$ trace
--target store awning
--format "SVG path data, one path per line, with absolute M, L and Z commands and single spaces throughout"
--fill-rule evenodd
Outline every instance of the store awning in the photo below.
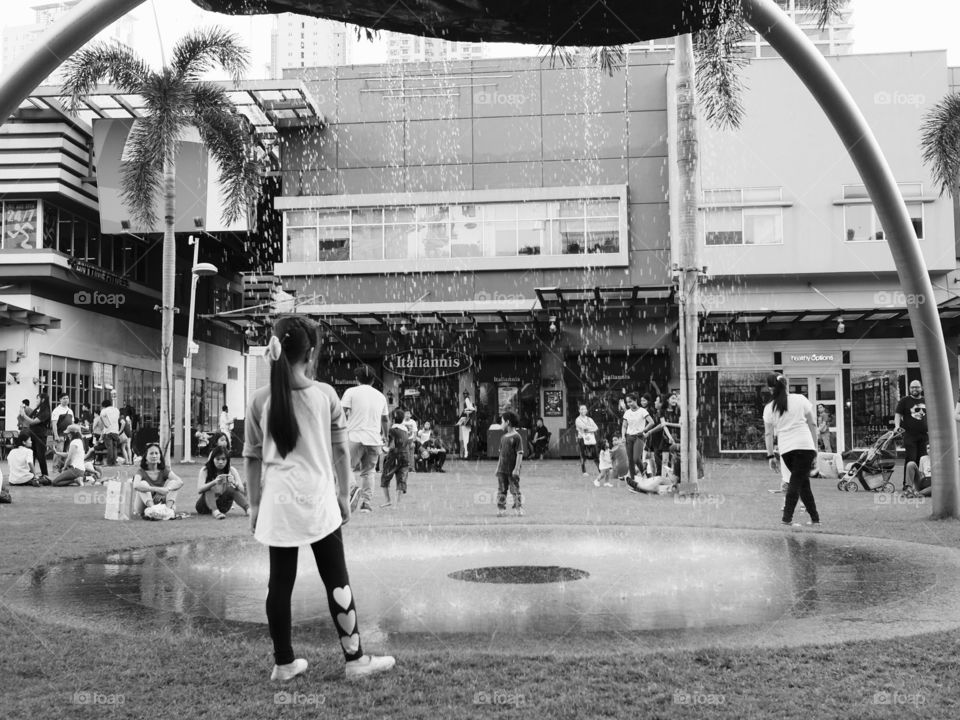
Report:
M 0 327 L 20 326 L 45 330 L 50 329 L 58 329 L 61 325 L 61 320 L 40 312 L 26 309 L 7 303 L 0 303 Z
M 552 314 L 563 314 L 569 311 L 579 313 L 586 311 L 606 312 L 628 310 L 645 310 L 647 317 L 670 314 L 671 308 L 676 309 L 675 290 L 674 286 L 620 286 L 598 287 L 536 288 L 535 292 L 542 308 Z

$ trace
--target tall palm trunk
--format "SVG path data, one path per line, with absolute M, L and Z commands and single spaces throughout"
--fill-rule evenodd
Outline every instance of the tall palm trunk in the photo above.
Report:
M 175 161 L 170 158 L 164 161 L 164 192 L 165 210 L 164 217 L 165 225 L 162 252 L 161 362 L 160 413 L 159 441 L 165 458 L 169 457 L 173 420 L 172 414 L 173 372 L 174 304 L 176 258 L 174 229 L 175 209 Z
M 681 486 L 688 488 L 697 488 L 697 385 L 696 362 L 698 347 L 699 266 L 697 248 L 698 239 L 697 224 L 698 215 L 696 98 L 694 78 L 694 60 L 692 35 L 678 35 L 676 49 L 677 77 L 677 132 L 679 193 L 678 224 L 680 331 L 680 369 L 682 409 L 681 416 Z

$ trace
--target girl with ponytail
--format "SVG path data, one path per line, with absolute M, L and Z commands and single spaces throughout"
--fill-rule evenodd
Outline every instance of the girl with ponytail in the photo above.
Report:
M 820 519 L 810 484 L 810 470 L 817 456 L 818 428 L 817 421 L 812 404 L 805 396 L 789 392 L 786 378 L 781 374 L 774 373 L 767 376 L 767 384 L 773 391 L 773 398 L 765 407 L 763 415 L 767 456 L 771 469 L 779 475 L 782 471 L 773 449 L 775 437 L 778 442 L 781 460 L 791 473 L 783 509 L 782 524 L 799 527 L 799 523 L 793 523 L 793 516 L 798 500 L 802 500 L 810 517 L 809 525 L 820 527 Z
M 308 319 L 294 316 L 278 319 L 266 353 L 271 363 L 270 384 L 254 392 L 246 413 L 244 454 L 250 505 L 250 526 L 256 540 L 268 546 L 270 567 L 266 611 L 276 661 L 270 679 L 288 681 L 307 670 L 307 660 L 295 658 L 291 641 L 291 597 L 296 577 L 299 547 L 309 544 L 327 592 L 327 600 L 345 659 L 347 678 L 355 678 L 392 669 L 395 658 L 365 655 L 362 650 L 353 593 L 345 564 L 341 527 L 349 520 L 350 461 L 345 420 L 338 396 L 330 385 L 315 381 L 309 375 L 317 345 L 317 325 Z

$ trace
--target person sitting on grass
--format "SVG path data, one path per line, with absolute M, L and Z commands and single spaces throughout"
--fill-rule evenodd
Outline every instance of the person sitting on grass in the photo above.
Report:
M 249 517 L 249 504 L 244 491 L 244 484 L 237 470 L 231 466 L 228 449 L 218 445 L 212 451 L 207 462 L 200 471 L 198 481 L 198 498 L 196 504 L 196 512 L 200 515 L 212 515 L 216 520 L 224 519 L 235 502 Z
M 34 471 L 34 461 L 32 445 L 33 435 L 29 430 L 21 430 L 15 441 L 16 446 L 7 456 L 9 469 L 8 485 L 31 485 L 37 487 L 43 484 L 50 485 L 48 480 L 45 484 L 40 475 Z
M 183 485 L 183 481 L 165 465 L 160 445 L 156 443 L 149 443 L 146 447 L 139 469 L 134 476 L 133 489 L 136 494 L 134 513 L 142 517 L 146 509 L 158 504 L 164 504 L 171 510 L 175 510 L 177 492 Z
M 388 432 L 388 449 L 383 464 L 381 479 L 381 487 L 384 493 L 385 501 L 381 507 L 399 509 L 402 495 L 406 494 L 406 482 L 409 470 L 412 439 L 406 428 L 404 411 L 397 409 L 392 412 L 393 423 Z M 391 480 L 396 476 L 397 494 L 395 505 L 391 500 L 389 487 Z
M 932 470 L 930 458 L 930 444 L 926 445 L 926 454 L 921 456 L 918 463 L 911 461 L 907 462 L 905 471 L 907 487 L 912 487 L 915 494 L 921 496 L 930 497 L 932 494 Z
M 531 459 L 542 459 L 545 455 L 547 451 L 551 434 L 549 430 L 545 427 L 544 422 L 542 418 L 537 418 L 536 424 L 531 442 L 532 448 Z
M 68 443 L 67 452 L 54 451 L 57 456 L 63 459 L 63 470 L 51 482 L 55 486 L 83 485 L 85 477 L 88 473 L 93 481 L 99 479 L 100 475 L 93 463 L 88 460 L 95 454 L 93 449 L 86 451 L 82 439 L 82 431 L 80 425 L 74 423 L 67 426 L 61 434 Z

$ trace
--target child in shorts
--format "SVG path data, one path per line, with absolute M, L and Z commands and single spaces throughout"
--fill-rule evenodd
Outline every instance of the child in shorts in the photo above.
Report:
M 381 487 L 384 493 L 385 503 L 380 507 L 399 508 L 402 495 L 406 494 L 407 487 L 406 482 L 409 471 L 409 459 L 412 454 L 413 439 L 404 424 L 405 412 L 399 409 L 395 409 L 391 416 L 393 423 L 388 432 L 388 451 L 383 463 L 381 478 Z M 397 498 L 395 503 L 391 502 L 390 489 L 390 482 L 396 477 Z
M 612 487 L 613 485 L 610 481 L 612 478 L 613 466 L 610 442 L 606 439 L 601 442 L 599 457 L 599 474 L 594 481 L 595 487 L 600 487 L 602 483 L 606 487 Z
M 519 474 L 523 456 L 523 441 L 516 429 L 519 424 L 519 419 L 515 412 L 508 411 L 502 414 L 502 424 L 503 434 L 501 440 L 498 465 L 496 472 L 498 483 L 498 493 L 497 498 L 498 516 L 504 516 L 506 512 L 506 501 L 508 489 L 514 499 L 513 508 L 517 516 L 525 515 L 522 505 L 522 497 L 519 486 Z

